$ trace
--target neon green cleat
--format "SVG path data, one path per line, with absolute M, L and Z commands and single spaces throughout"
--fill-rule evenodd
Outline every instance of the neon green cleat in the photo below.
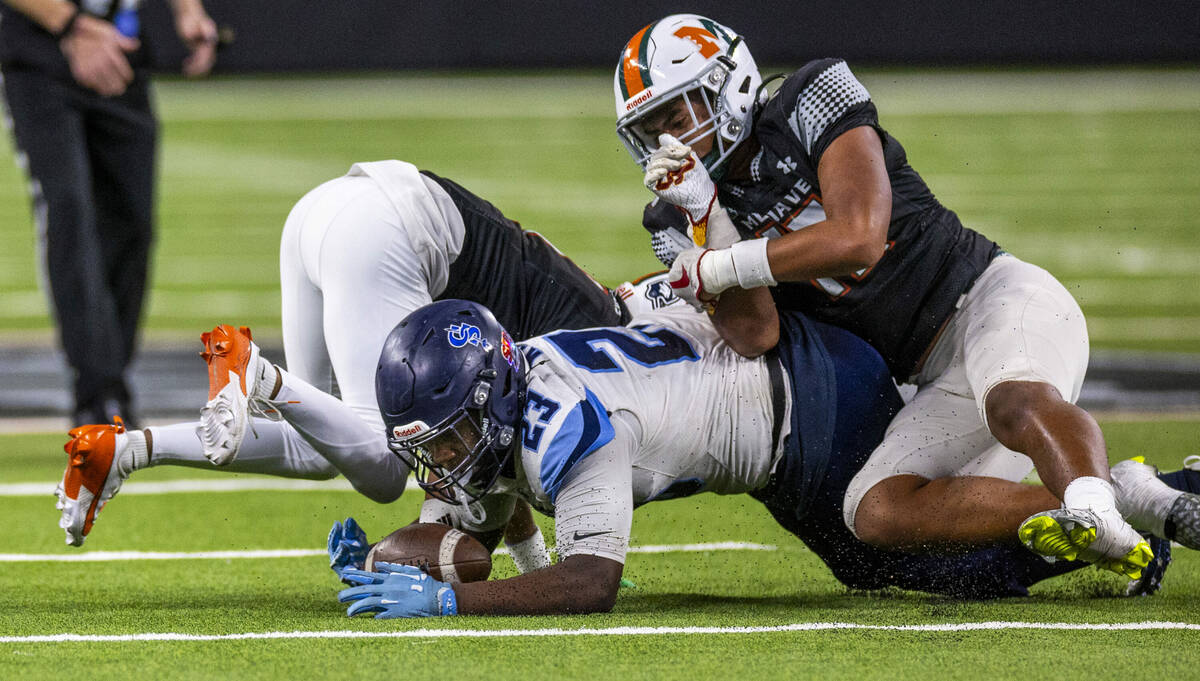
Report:
M 1018 538 L 1031 550 L 1052 562 L 1059 560 L 1082 560 L 1132 579 L 1138 579 L 1154 557 L 1148 542 L 1118 516 L 1114 519 L 1086 509 L 1056 509 L 1036 514 L 1024 521 L 1018 531 Z

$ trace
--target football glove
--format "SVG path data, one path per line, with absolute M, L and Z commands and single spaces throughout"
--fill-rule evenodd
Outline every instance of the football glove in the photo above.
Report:
M 689 232 L 695 244 L 704 245 L 708 243 L 707 231 L 710 215 L 718 207 L 716 187 L 704 165 L 690 147 L 669 134 L 659 135 L 659 148 L 652 153 L 647 163 L 643 181 L 645 186 L 666 202 L 676 206 L 686 215 L 690 223 Z
M 680 253 L 673 264 L 667 279 L 676 295 L 698 309 L 712 302 L 724 291 L 734 286 L 746 289 L 777 285 L 771 273 L 767 257 L 767 239 L 761 238 L 737 242 L 727 249 L 709 249 L 691 248 Z
M 359 585 L 339 591 L 338 602 L 350 603 L 346 614 L 351 617 L 364 613 L 375 613 L 375 619 L 384 619 L 457 615 L 457 599 L 453 589 L 449 584 L 436 580 L 415 567 L 382 562 L 375 565 L 379 571 L 374 573 L 348 567 L 342 574 L 345 582 Z
M 327 541 L 327 549 L 330 560 L 330 568 L 341 578 L 345 569 L 352 568 L 361 569 L 364 565 L 370 547 L 365 533 L 353 518 L 349 517 L 343 522 L 335 522 L 330 530 Z

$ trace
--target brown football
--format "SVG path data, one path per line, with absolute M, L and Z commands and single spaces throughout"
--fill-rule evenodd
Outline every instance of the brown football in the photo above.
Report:
M 365 569 L 372 572 L 375 562 L 384 562 L 416 566 L 437 580 L 453 583 L 483 581 L 489 577 L 492 565 L 490 553 L 483 545 L 471 536 L 445 525 L 434 523 L 413 523 L 397 530 L 383 538 L 370 549 L 365 562 Z

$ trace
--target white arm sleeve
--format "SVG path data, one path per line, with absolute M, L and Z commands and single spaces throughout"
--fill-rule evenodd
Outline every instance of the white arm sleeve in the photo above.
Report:
M 635 419 L 618 411 L 611 419 L 615 434 L 613 440 L 589 455 L 573 467 L 558 494 L 555 506 L 556 540 L 559 561 L 576 554 L 594 555 L 624 563 L 630 535 L 633 508 L 632 481 L 632 459 L 640 440 Z

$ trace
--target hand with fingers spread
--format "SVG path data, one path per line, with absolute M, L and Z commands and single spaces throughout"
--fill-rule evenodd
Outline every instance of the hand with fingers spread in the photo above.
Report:
M 458 615 L 456 594 L 450 584 L 436 580 L 415 567 L 382 562 L 375 565 L 378 571 L 372 572 L 350 568 L 341 572 L 345 582 L 358 585 L 340 591 L 338 596 L 339 602 L 352 604 L 347 608 L 347 615 L 351 617 L 363 613 L 375 613 L 375 619 L 382 619 Z

